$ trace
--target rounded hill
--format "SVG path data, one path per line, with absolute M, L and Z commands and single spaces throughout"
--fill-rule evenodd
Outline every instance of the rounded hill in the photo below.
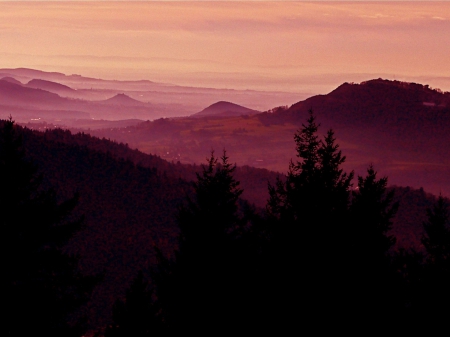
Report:
M 2 81 L 4 81 L 15 84 L 20 85 L 22 85 L 22 83 L 14 78 L 9 76 L 1 78 Z
M 122 93 L 120 93 L 110 98 L 103 101 L 101 103 L 105 103 L 117 105 L 144 105 L 145 103 L 134 99 Z
M 247 108 L 243 106 L 233 103 L 225 101 L 220 101 L 211 105 L 199 112 L 191 116 L 197 117 L 210 116 L 220 116 L 225 117 L 230 116 L 251 115 L 260 113 L 260 111 L 255 110 Z

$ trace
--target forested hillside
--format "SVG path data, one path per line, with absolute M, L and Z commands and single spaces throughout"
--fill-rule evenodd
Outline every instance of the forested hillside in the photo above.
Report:
M 84 217 L 83 228 L 73 236 L 64 251 L 78 254 L 82 273 L 86 275 L 102 275 L 102 279 L 94 289 L 85 310 L 91 329 L 111 323 L 112 305 L 117 298 L 124 298 L 127 289 L 139 270 L 144 270 L 144 279 L 149 279 L 157 263 L 155 247 L 162 253 L 159 259 L 160 268 L 166 268 L 162 262 L 171 264 L 176 255 L 174 251 L 180 245 L 179 206 L 192 207 L 185 199 L 195 200 L 199 185 L 192 185 L 191 181 L 197 181 L 206 167 L 170 163 L 156 156 L 144 154 L 125 145 L 83 134 L 74 134 L 58 129 L 43 133 L 14 126 L 22 136 L 26 157 L 35 163 L 43 178 L 42 189 L 54 188 L 60 201 L 73 197 L 76 192 L 79 196 L 78 204 L 73 211 L 73 218 Z M 287 176 L 281 176 L 277 183 L 275 172 L 247 167 L 228 168 L 229 174 L 240 183 L 238 189 L 244 189 L 241 196 L 260 207 L 255 209 L 239 199 L 233 199 L 237 206 L 233 221 L 237 221 L 230 230 L 239 242 L 238 251 L 232 250 L 230 254 L 244 254 L 238 265 L 249 273 L 257 273 L 247 276 L 252 280 L 258 273 L 275 271 L 248 268 L 246 264 L 255 259 L 266 259 L 265 254 L 277 259 L 282 258 L 266 246 L 265 240 L 275 235 L 286 254 L 303 240 L 299 233 L 291 235 L 288 243 L 284 241 L 288 232 L 282 235 L 272 222 L 271 216 L 288 223 L 302 221 L 302 213 L 287 221 L 292 214 L 288 207 L 292 202 L 285 198 L 297 174 L 293 167 L 286 163 Z M 392 224 L 383 229 L 383 234 L 397 238 L 385 249 L 386 256 L 395 256 L 400 248 L 426 253 L 427 249 L 422 240 L 426 232 L 423 223 L 428 220 L 426 209 L 435 205 L 437 198 L 420 190 L 404 187 L 396 187 L 385 190 L 381 184 L 380 197 L 384 198 L 393 190 L 391 205 L 398 201 L 399 207 L 397 212 L 392 213 Z M 362 183 L 355 180 L 351 186 L 346 183 L 342 186 L 344 195 L 358 195 Z M 322 200 L 327 187 L 319 185 L 324 191 L 314 190 L 314 198 L 308 201 Z M 295 139 L 300 160 L 304 154 L 298 144 L 298 132 Z M 280 299 L 270 298 L 268 303 L 277 306 Z M 329 169 L 334 170 L 344 162 L 338 160 Z M 205 225 L 214 224 L 216 219 L 207 217 Z M 333 138 L 329 138 L 329 151 L 333 151 Z M 268 199 L 267 209 L 272 215 L 267 216 L 263 210 Z M 258 252 L 265 252 L 261 257 L 254 256 Z M 250 303 L 246 302 L 247 309 L 254 308 Z M 205 153 L 206 160 L 212 153 Z M 245 230 L 238 230 L 243 223 Z M 316 249 L 313 243 L 309 243 L 312 249 Z M 252 292 L 253 296 L 259 297 L 258 293 Z M 324 244 L 314 240 L 318 246 Z M 340 237 L 343 233 L 334 233 Z M 268 182 L 272 188 L 268 190 Z
M 117 296 L 131 280 L 132 275 L 140 266 L 154 263 L 154 246 L 167 252 L 173 249 L 178 230 L 175 224 L 175 210 L 193 190 L 189 181 L 195 179 L 195 172 L 202 170 L 200 166 L 173 164 L 152 155 L 148 155 L 129 148 L 124 144 L 120 144 L 82 134 L 73 135 L 68 131 L 57 129 L 43 133 L 19 128 L 23 135 L 28 157 L 36 163 L 44 178 L 43 186 L 56 188 L 61 199 L 72 196 L 77 191 L 80 196 L 79 203 L 74 213 L 85 218 L 85 229 L 72 239 L 68 248 L 70 252 L 75 252 L 81 255 L 80 265 L 87 274 L 105 273 L 104 281 L 93 293 L 89 317 L 95 322 L 102 321 L 111 314 L 107 310 Z M 267 184 L 275 181 L 277 174 L 261 169 L 242 167 L 237 170 L 237 174 L 246 190 L 245 197 L 263 208 L 268 197 Z

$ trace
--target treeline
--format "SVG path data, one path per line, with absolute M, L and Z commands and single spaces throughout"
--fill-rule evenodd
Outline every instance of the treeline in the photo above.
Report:
M 217 159 L 213 153 L 194 184 L 195 194 L 179 209 L 177 218 L 180 229 L 177 248 L 172 255 L 166 256 L 160 252 L 157 266 L 152 269 L 151 285 L 139 274 L 123 299 L 117 301 L 113 310 L 113 323 L 104 331 L 107 337 L 128 336 L 172 335 L 193 332 L 201 335 L 240 331 L 266 332 L 274 329 L 299 333 L 308 328 L 357 331 L 355 323 L 363 324 L 367 329 L 432 321 L 443 324 L 449 312 L 450 288 L 450 222 L 446 203 L 442 195 L 427 213 L 428 220 L 423 224 L 425 231 L 422 241 L 427 254 L 412 251 L 393 254 L 388 253 L 397 239 L 388 233 L 399 204 L 393 202 L 394 191 L 387 191 L 387 177 L 378 177 L 373 167 L 368 168 L 366 176 L 357 177 L 357 186 L 352 190 L 353 172 L 345 173 L 341 167 L 345 159 L 336 143 L 332 129 L 320 140 L 315 119 L 311 113 L 306 125 L 295 134 L 297 159 L 290 163 L 287 178 L 269 187 L 270 196 L 264 215 L 258 215 L 249 207 L 239 207 L 238 201 L 242 191 L 233 176 L 235 167 L 231 165 L 225 152 Z
M 21 140 L 32 135 L 23 131 L 10 120 L 2 124 L 0 155 L 3 182 L 2 195 L 6 248 L 10 253 L 5 269 L 8 278 L 6 304 L 14 309 L 9 312 L 8 336 L 25 336 L 35 333 L 58 336 L 78 335 L 87 328 L 86 321 L 92 310 L 106 310 L 94 306 L 87 312 L 79 309 L 90 296 L 98 296 L 93 288 L 99 282 L 127 284 L 127 278 L 135 278 L 125 296 L 117 301 L 112 310 L 112 323 L 98 332 L 110 336 L 143 336 L 189 332 L 214 334 L 243 328 L 264 331 L 269 328 L 302 330 L 316 324 L 336 324 L 350 328 L 356 320 L 380 326 L 388 322 L 407 322 L 448 313 L 449 287 L 449 224 L 446 200 L 441 196 L 427 214 L 422 241 L 426 252 L 402 251 L 393 254 L 391 249 L 395 241 L 390 231 L 397 208 L 393 192 L 387 189 L 387 177 L 379 178 L 372 167 L 354 183 L 353 172 L 345 173 L 342 168 L 344 160 L 331 130 L 321 140 L 313 114 L 295 136 L 297 159 L 290 163 L 287 177 L 270 184 L 268 205 L 261 211 L 241 199 L 243 189 L 235 176 L 236 170 L 225 153 L 219 158 L 212 154 L 190 188 L 187 182 L 117 157 L 110 153 L 91 151 L 79 144 L 71 146 L 55 137 L 51 151 L 41 148 L 39 155 L 55 159 L 70 150 L 65 169 L 54 177 L 42 177 L 26 155 Z M 85 277 L 79 267 L 90 268 L 66 248 L 72 246 L 81 247 L 80 256 L 98 253 L 99 264 L 89 271 L 98 277 Z M 129 267 L 127 277 L 113 274 L 135 258 L 141 272 Z M 175 241 L 147 240 L 149 231 L 168 234 L 167 238 Z M 78 195 L 72 187 L 65 191 L 62 182 L 70 178 L 75 186 L 82 187 Z M 109 229 L 119 252 L 112 255 L 108 247 Z M 147 258 L 135 255 L 134 247 L 143 245 Z M 149 206 L 147 219 L 131 216 Z M 91 205 L 87 212 L 78 213 L 74 205 Z M 92 218 L 97 219 L 111 219 L 99 227 Z M 49 187 L 57 181 L 59 196 Z M 91 236 L 96 238 L 88 244 L 79 244 Z M 136 200 L 122 197 L 138 193 Z M 98 268 L 103 264 L 108 267 L 103 273 Z M 43 303 L 42 311 L 33 316 Z

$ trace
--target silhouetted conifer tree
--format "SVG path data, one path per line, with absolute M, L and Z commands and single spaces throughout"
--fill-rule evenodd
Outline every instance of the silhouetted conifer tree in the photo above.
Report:
M 70 213 L 77 203 L 77 196 L 61 203 L 57 202 L 54 191 L 40 189 L 41 176 L 37 174 L 37 168 L 25 158 L 21 135 L 11 118 L 1 122 L 0 130 L 0 225 L 2 229 L 3 265 L 3 275 L 6 280 L 2 304 L 5 309 L 3 333 L 7 336 L 29 336 L 33 335 L 54 336 L 80 336 L 82 326 L 73 321 L 69 324 L 70 315 L 86 300 L 92 285 L 91 279 L 81 277 L 76 271 L 77 260 L 65 254 L 62 250 L 64 244 L 80 227 L 81 221 L 69 221 Z
M 395 238 L 389 234 L 394 216 L 398 208 L 398 203 L 393 203 L 394 189 L 387 193 L 387 177 L 377 178 L 377 172 L 370 166 L 365 177 L 358 177 L 358 189 L 353 192 L 353 198 L 351 208 L 351 225 L 349 235 L 351 239 L 349 247 L 348 258 L 350 262 L 349 267 L 348 301 L 350 312 L 358 317 L 382 324 L 378 319 L 382 316 L 386 319 L 395 312 L 401 311 L 402 301 L 400 297 L 399 280 L 391 265 L 391 258 L 388 252 L 395 242 Z
M 269 187 L 270 198 L 267 206 L 269 226 L 270 250 L 268 254 L 272 271 L 272 284 L 276 285 L 270 306 L 279 308 L 275 320 L 281 324 L 297 324 L 299 317 L 304 317 L 304 322 L 316 315 L 321 315 L 334 310 L 338 301 L 335 297 L 340 291 L 342 275 L 344 271 L 342 263 L 345 259 L 343 247 L 347 244 L 346 227 L 348 220 L 348 207 L 350 199 L 350 190 L 353 173 L 346 174 L 341 167 L 345 160 L 335 141 L 333 130 L 329 130 L 322 141 L 317 134 L 318 128 L 311 110 L 307 123 L 294 135 L 298 160 L 291 161 L 285 183 L 279 179 L 276 185 Z M 306 316 L 299 316 L 301 311 L 306 312 Z
M 352 218 L 355 223 L 355 227 L 351 228 L 354 233 L 355 237 L 360 239 L 353 242 L 358 246 L 357 251 L 362 252 L 364 249 L 364 259 L 368 262 L 381 260 L 387 257 L 388 250 L 392 247 L 395 242 L 395 237 L 387 233 L 392 228 L 393 218 L 397 211 L 398 207 L 398 203 L 393 203 L 394 189 L 387 193 L 387 177 L 377 179 L 377 173 L 371 165 L 367 171 L 366 177 L 358 177 L 358 189 L 353 192 L 353 198 L 351 208 L 352 214 Z
M 170 332 L 183 331 L 195 331 L 200 333 L 221 331 L 235 327 L 242 321 L 243 307 L 245 302 L 242 297 L 246 277 L 243 273 L 243 263 L 246 259 L 240 255 L 239 241 L 244 235 L 245 220 L 238 213 L 238 200 L 242 192 L 237 181 L 232 177 L 235 167 L 228 162 L 225 151 L 219 161 L 212 153 L 202 173 L 197 175 L 197 180 L 194 184 L 194 197 L 187 200 L 187 204 L 179 210 L 178 219 L 180 230 L 179 245 L 172 260 L 165 258 L 159 253 L 159 265 L 154 277 L 158 302 L 164 323 Z
M 320 140 L 317 134 L 318 128 L 311 110 L 306 125 L 294 135 L 296 145 L 297 155 L 299 159 L 295 162 L 291 161 L 285 184 L 280 181 L 274 186 L 269 186 L 270 199 L 268 203 L 269 214 L 283 221 L 304 223 L 311 222 L 317 223 L 332 215 L 345 212 L 348 207 L 351 182 L 354 173 L 346 174 L 340 166 L 346 161 L 335 141 L 333 130 L 329 130 L 324 140 Z

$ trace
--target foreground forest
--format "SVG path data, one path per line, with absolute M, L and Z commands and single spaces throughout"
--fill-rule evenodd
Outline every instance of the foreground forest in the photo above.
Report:
M 341 152 L 332 130 L 319 130 L 314 114 L 310 114 L 293 136 L 297 157 L 286 164 L 287 175 L 278 175 L 267 170 L 232 166 L 232 152 L 206 153 L 207 161 L 202 167 L 167 162 L 158 157 L 141 153 L 120 144 L 82 134 L 75 135 L 59 129 L 42 133 L 17 126 L 12 120 L 2 121 L 0 136 L 0 166 L 3 179 L 1 194 L 2 223 L 7 232 L 4 245 L 11 254 L 6 262 L 8 315 L 7 336 L 24 336 L 40 332 L 48 336 L 79 336 L 87 330 L 108 336 L 145 336 L 195 331 L 201 333 L 249 328 L 263 331 L 268 328 L 294 328 L 313 325 L 319 321 L 336 321 L 349 328 L 355 319 L 380 326 L 394 322 L 402 324 L 449 315 L 450 245 L 449 200 L 406 187 L 388 187 L 388 178 L 377 176 L 376 167 L 369 166 L 364 175 L 354 177 L 354 172 L 342 169 L 346 159 Z

